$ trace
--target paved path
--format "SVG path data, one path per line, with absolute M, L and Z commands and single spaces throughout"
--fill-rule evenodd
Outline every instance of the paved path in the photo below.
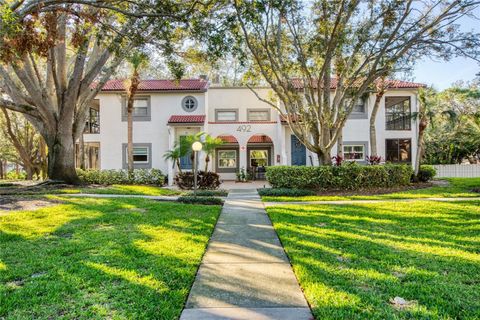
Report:
M 402 202 L 425 201 L 453 202 L 458 201 L 479 201 L 480 197 L 454 197 L 450 198 L 421 198 L 399 199 L 388 199 L 366 200 L 343 200 L 321 201 L 302 201 L 280 202 L 264 202 L 264 206 L 266 207 L 284 205 L 305 205 L 328 204 L 333 204 L 338 205 L 347 204 L 345 205 L 354 204 L 376 203 L 387 202 Z
M 259 196 L 255 189 L 248 190 L 232 190 L 228 196 L 201 264 L 184 310 L 183 311 L 180 320 L 246 319 L 253 320 L 260 319 L 305 320 L 313 318 L 305 299 L 296 279 L 288 259 L 268 217 Z

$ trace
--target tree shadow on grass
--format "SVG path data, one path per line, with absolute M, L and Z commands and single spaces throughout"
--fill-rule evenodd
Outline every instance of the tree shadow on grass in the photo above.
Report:
M 53 211 L 42 210 L 5 217 L 0 222 L 0 261 L 4 267 L 0 271 L 0 318 L 12 319 L 33 318 L 39 319 L 56 318 L 117 318 L 140 319 L 174 319 L 179 316 L 216 220 L 220 211 L 219 207 L 162 203 L 141 199 L 87 199 L 73 198 L 67 200 Z M 50 221 L 37 226 L 21 219 L 37 217 L 36 221 L 42 221 L 38 216 Z
M 422 318 L 426 319 L 447 318 L 476 319 L 480 314 L 480 264 L 478 231 L 480 214 L 478 203 L 415 203 L 384 204 L 303 206 L 287 206 L 268 208 L 269 214 L 294 267 L 296 273 L 317 318 L 322 319 L 336 319 L 340 318 L 365 319 Z M 395 296 L 418 301 L 414 306 L 402 311 L 395 310 L 388 301 Z

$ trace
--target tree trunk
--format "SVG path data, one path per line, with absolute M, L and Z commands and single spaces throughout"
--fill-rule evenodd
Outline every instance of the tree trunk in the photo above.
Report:
M 26 165 L 25 167 L 24 165 L 24 169 L 26 173 L 26 180 L 33 180 L 34 168 L 30 166 Z
M 377 145 L 376 132 L 376 128 L 375 121 L 376 123 L 376 118 L 380 104 L 380 103 L 385 91 L 381 89 L 376 95 L 375 103 L 374 104 L 370 118 L 370 145 L 371 147 L 370 156 L 378 156 Z
M 205 171 L 203 172 L 208 172 L 208 165 L 210 161 L 210 158 L 208 154 L 206 154 L 205 163 Z
M 337 140 L 337 155 L 342 157 L 343 159 L 343 129 L 341 129 L 338 135 Z
M 422 115 L 419 125 L 419 130 L 418 139 L 417 150 L 415 158 L 415 166 L 414 170 L 415 176 L 417 176 L 419 172 L 420 169 L 421 157 L 423 149 L 424 141 L 423 143 L 424 133 L 426 128 L 428 124 L 426 117 Z
M 73 137 L 68 132 L 64 133 L 57 133 L 56 137 L 49 139 L 45 139 L 48 147 L 48 176 L 50 180 L 61 181 L 71 184 L 80 184 L 80 181 L 76 173 L 75 166 L 75 146 Z
M 180 160 L 178 158 L 175 160 L 178 170 L 179 174 L 182 174 L 181 166 L 180 164 Z
M 79 165 L 80 169 L 85 170 L 85 148 L 83 132 L 80 136 L 79 141 L 79 158 L 80 162 Z
M 0 180 L 1 180 L 5 179 L 4 172 L 4 161 L 2 160 L 0 160 Z
M 318 150 L 317 155 L 319 162 L 320 165 L 330 165 L 332 162 L 331 155 L 329 151 L 325 152 L 319 151 Z
M 127 111 L 127 149 L 128 169 L 128 173 L 130 177 L 133 175 L 134 166 L 133 159 L 133 98 L 129 99 Z

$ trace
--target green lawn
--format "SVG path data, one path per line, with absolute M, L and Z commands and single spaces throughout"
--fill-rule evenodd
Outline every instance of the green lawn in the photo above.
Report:
M 220 206 L 207 206 L 164 203 L 142 199 L 121 199 L 61 198 L 62 204 L 33 211 L 0 212 L 0 319 L 174 319 L 179 316 L 187 296 L 220 210 Z
M 271 207 L 267 208 L 268 213 L 292 263 L 294 270 L 317 319 L 480 319 L 480 201 L 452 202 L 413 201 L 413 202 L 391 202 L 349 205 L 295 205 Z M 412 303 L 408 307 L 398 311 L 389 301 L 398 296 Z
M 268 202 L 281 202 L 304 201 L 329 201 L 352 200 L 372 200 L 395 199 L 406 199 L 437 198 L 468 197 L 480 197 L 480 193 L 471 191 L 475 188 L 480 188 L 480 178 L 451 178 L 447 180 L 451 183 L 447 186 L 436 186 L 427 188 L 390 193 L 375 195 L 354 195 L 348 196 L 326 195 L 294 197 L 278 197 L 266 196 L 262 197 L 262 200 Z
M 169 189 L 160 187 L 144 185 L 110 185 L 112 186 L 98 187 L 72 188 L 66 189 L 61 189 L 57 192 L 64 193 L 77 193 L 100 194 L 109 194 L 132 195 L 137 195 L 160 196 L 170 196 L 179 195 L 183 193 L 178 190 Z

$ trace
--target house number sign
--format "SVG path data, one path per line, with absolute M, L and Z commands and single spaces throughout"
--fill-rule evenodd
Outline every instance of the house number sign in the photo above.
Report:
M 238 132 L 251 132 L 251 125 L 240 125 L 237 129 Z

